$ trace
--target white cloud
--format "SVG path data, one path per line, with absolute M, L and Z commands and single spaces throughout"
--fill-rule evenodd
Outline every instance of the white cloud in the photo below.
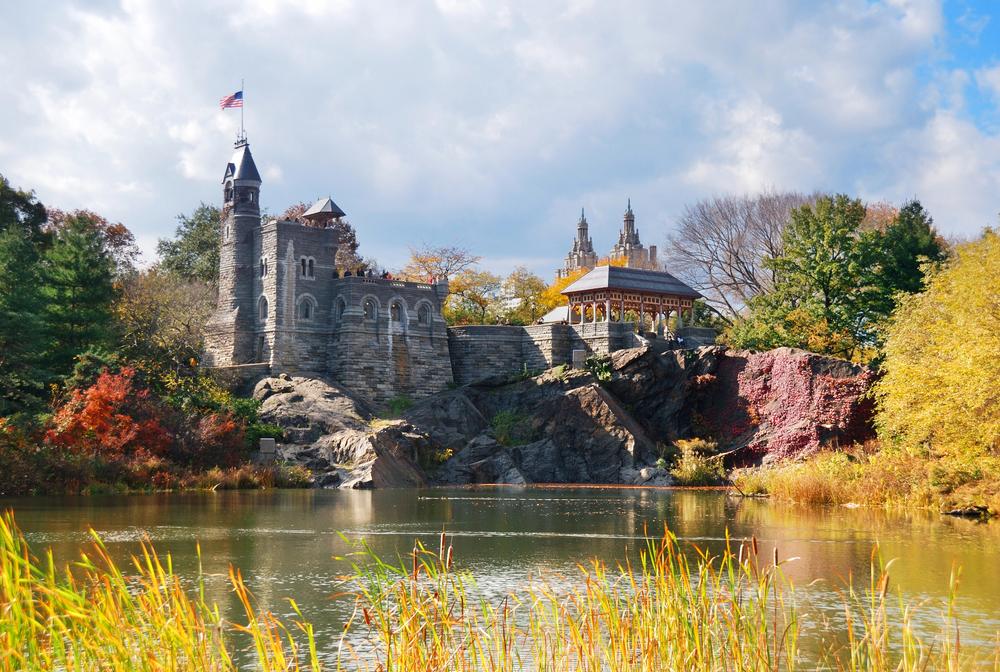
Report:
M 975 80 L 980 89 L 987 93 L 991 96 L 995 104 L 1000 108 L 1000 64 L 992 67 L 978 69 L 975 73 Z
M 438 0 L 433 4 L 246 0 L 188 4 L 133 0 L 92 5 L 56 1 L 0 9 L 0 66 L 9 79 L 0 95 L 0 128 L 19 130 L 0 138 L 0 170 L 17 184 L 37 189 L 43 201 L 62 208 L 89 207 L 128 224 L 144 242 L 172 233 L 176 213 L 219 199 L 219 180 L 238 122 L 238 110 L 218 111 L 217 100 L 247 78 L 246 128 L 265 181 L 261 198 L 271 211 L 330 192 L 360 230 L 363 252 L 393 264 L 411 242 L 461 242 L 501 264 L 521 258 L 545 271 L 566 252 L 580 204 L 591 210 L 596 245 L 608 247 L 618 228 L 625 198 L 632 195 L 646 243 L 657 243 L 685 203 L 715 193 L 766 188 L 853 190 L 863 197 L 923 196 L 939 224 L 968 232 L 996 211 L 996 137 L 967 118 L 963 98 L 971 81 L 1000 100 L 1000 70 L 947 61 L 941 51 L 945 32 L 940 3 L 932 0 L 675 3 L 639 1 L 627 7 L 581 0 L 560 6 L 524 1 Z

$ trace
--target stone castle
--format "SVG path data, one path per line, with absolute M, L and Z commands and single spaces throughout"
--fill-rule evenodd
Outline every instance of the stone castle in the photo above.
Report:
M 657 248 L 654 244 L 647 248 L 643 246 L 639 237 L 639 233 L 635 226 L 635 217 L 629 200 L 623 219 L 623 226 L 619 233 L 618 241 L 613 247 L 607 258 L 625 267 L 647 270 L 659 270 L 660 266 L 657 259 Z M 598 265 L 599 259 L 595 251 L 592 239 L 589 235 L 589 224 L 583 210 L 577 225 L 577 235 L 573 242 L 570 252 L 566 256 L 563 267 L 556 270 L 556 278 L 567 277 L 581 271 L 589 271 Z
M 205 365 L 238 381 L 282 373 L 329 377 L 355 393 L 380 403 L 402 395 L 420 397 L 487 376 L 537 370 L 571 362 L 574 349 L 600 354 L 636 345 L 635 325 L 605 313 L 605 319 L 582 323 L 562 322 L 529 326 L 468 326 L 448 328 L 440 311 L 449 291 L 447 278 L 424 282 L 408 282 L 338 268 L 335 261 L 340 243 L 337 225 L 344 213 L 330 198 L 318 201 L 302 217 L 307 221 L 262 220 L 259 201 L 262 181 L 245 137 L 238 141 L 224 172 L 217 307 L 206 328 Z M 655 249 L 642 249 L 629 207 L 620 243 L 615 249 L 639 264 L 655 260 Z M 591 251 L 584 218 L 578 241 L 586 240 Z

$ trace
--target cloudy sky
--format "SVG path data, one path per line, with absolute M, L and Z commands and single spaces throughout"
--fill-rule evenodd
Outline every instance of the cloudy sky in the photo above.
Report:
M 969 236 L 996 222 L 1000 206 L 1000 8 L 991 0 L 672 1 L 622 2 L 295 0 L 106 1 L 8 0 L 0 4 L 0 173 L 58 208 L 89 208 L 130 226 L 150 258 L 157 238 L 171 234 L 177 214 L 221 199 L 220 181 L 239 122 L 239 110 L 219 111 L 218 100 L 246 79 L 246 129 L 264 181 L 261 201 L 274 214 L 292 203 L 332 194 L 359 232 L 363 253 L 393 267 L 404 263 L 410 244 L 461 244 L 484 256 L 484 265 L 501 273 L 520 263 L 549 277 L 567 251 L 581 206 L 586 208 L 595 244 L 602 252 L 613 244 L 629 196 L 645 243 L 661 244 L 685 204 L 713 195 L 775 189 L 842 191 L 873 200 L 921 199 L 944 233 Z

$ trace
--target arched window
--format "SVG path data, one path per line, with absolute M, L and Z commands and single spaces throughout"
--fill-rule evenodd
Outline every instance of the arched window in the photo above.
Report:
M 364 304 L 364 313 L 365 319 L 371 320 L 375 320 L 377 315 L 377 305 L 374 299 L 367 299 Z
M 426 304 L 422 304 L 418 310 L 418 323 L 422 325 L 428 325 L 431 320 L 431 311 L 430 307 Z
M 307 274 L 307 260 L 305 256 L 300 259 L 301 271 L 301 276 L 306 278 Z
M 225 189 L 225 201 L 230 202 L 233 197 L 233 186 L 232 182 L 227 182 Z
M 391 304 L 390 311 L 390 317 L 391 321 L 396 322 L 402 322 L 402 310 L 400 304 L 396 302 Z
M 262 257 L 260 261 L 260 275 L 262 278 L 268 276 L 268 262 L 267 257 Z
M 299 305 L 299 318 L 303 320 L 313 320 L 314 309 L 311 299 L 306 298 L 301 301 Z
M 314 259 L 310 258 L 308 261 L 308 277 L 315 277 Z
M 259 301 L 259 319 L 262 321 L 266 321 L 268 318 L 268 302 L 266 298 L 262 296 Z

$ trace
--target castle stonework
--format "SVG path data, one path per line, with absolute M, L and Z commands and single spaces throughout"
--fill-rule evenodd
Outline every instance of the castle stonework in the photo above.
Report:
M 224 203 L 220 245 L 219 293 L 216 312 L 207 325 L 205 365 L 217 368 L 247 367 L 248 371 L 324 375 L 378 403 L 400 395 L 425 396 L 445 389 L 452 379 L 446 326 L 440 310 L 448 291 L 447 280 L 426 284 L 355 275 L 334 265 L 340 239 L 335 229 L 277 220 L 261 221 L 259 203 L 261 180 L 246 141 L 238 143 L 224 176 Z M 333 214 L 344 214 L 333 204 Z
M 360 396 L 381 404 L 402 395 L 418 398 L 440 392 L 455 382 L 464 384 L 491 376 L 520 373 L 571 363 L 574 350 L 603 354 L 640 344 L 633 321 L 612 320 L 610 308 L 599 323 L 597 303 L 590 311 L 580 307 L 580 316 L 591 315 L 591 323 L 559 323 L 528 326 L 470 326 L 447 328 L 441 310 L 449 291 L 447 278 L 428 283 L 410 282 L 359 274 L 358 270 L 337 268 L 336 261 L 340 241 L 337 224 L 344 213 L 331 199 L 322 199 L 302 215 L 306 222 L 261 219 L 259 200 L 262 181 L 245 138 L 238 142 L 224 173 L 217 309 L 206 326 L 205 364 L 224 383 L 236 387 L 269 374 L 315 375 L 330 378 Z M 655 248 L 643 251 L 628 210 L 621 245 L 624 253 L 637 263 L 655 260 Z M 597 263 L 582 214 L 571 260 L 581 266 Z

